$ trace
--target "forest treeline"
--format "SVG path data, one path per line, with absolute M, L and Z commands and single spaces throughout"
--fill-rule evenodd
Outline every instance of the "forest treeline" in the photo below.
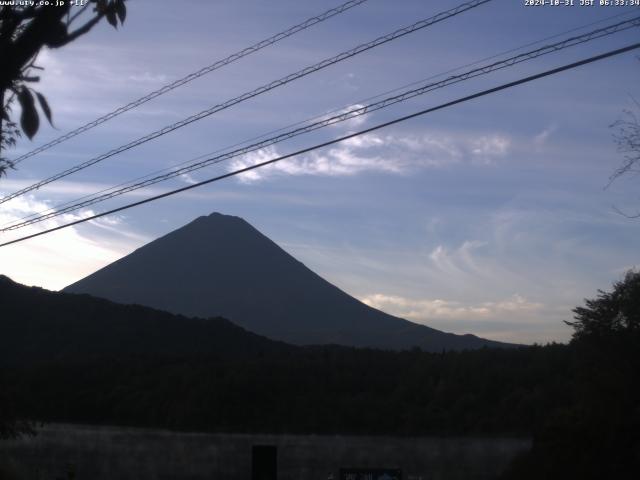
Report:
M 330 346 L 295 347 L 252 334 L 222 319 L 185 319 L 137 306 L 122 306 L 88 296 L 60 294 L 21 286 L 0 277 L 0 301 L 7 315 L 0 324 L 0 424 L 5 411 L 17 418 L 44 421 L 138 426 L 209 432 L 336 433 L 403 435 L 532 435 L 533 449 L 514 461 L 504 479 L 553 478 L 635 478 L 640 465 L 640 273 L 630 271 L 623 281 L 574 310 L 574 337 L 568 345 L 556 344 L 515 348 L 430 353 L 416 349 L 400 352 Z
M 0 276 L 0 302 L 4 314 L 0 326 L 0 379 L 20 416 L 39 420 L 131 425 L 201 431 L 425 434 L 510 433 L 527 434 L 546 414 L 547 410 L 557 403 L 568 401 L 567 380 L 572 350 L 562 345 L 454 352 L 430 353 L 417 349 L 401 352 L 331 346 L 297 347 L 255 335 L 221 318 L 197 319 L 183 317 L 141 306 L 122 305 L 87 295 L 64 294 L 18 284 Z
M 263 354 L 244 359 L 224 359 L 205 356 L 173 357 L 140 355 L 96 358 L 91 361 L 64 361 L 41 363 L 5 372 L 31 417 L 49 421 L 114 424 L 189 430 L 230 432 L 395 434 L 406 435 L 441 434 L 527 434 L 558 404 L 569 405 L 571 388 L 567 385 L 571 350 L 561 345 L 517 349 L 468 351 L 433 354 L 416 350 L 401 353 L 333 347 L 302 348 L 294 352 Z

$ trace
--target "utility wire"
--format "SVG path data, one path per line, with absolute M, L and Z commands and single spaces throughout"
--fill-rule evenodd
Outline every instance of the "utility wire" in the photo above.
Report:
M 454 68 L 398 87 L 355 102 L 357 105 L 404 89 L 410 87 L 421 84 L 425 81 L 437 78 L 456 72 L 465 68 L 475 66 L 487 61 L 495 59 L 505 55 L 519 51 L 524 49 L 562 36 L 580 30 L 618 18 L 632 14 L 637 14 L 636 10 L 629 11 L 617 14 L 592 22 L 531 42 L 510 49 Z M 324 115 L 330 114 L 342 110 L 348 107 L 341 107 L 325 113 Z M 315 117 L 298 123 L 300 124 L 320 117 Z M 285 129 L 299 124 L 295 124 L 281 128 Z M 269 132 L 265 136 L 277 132 Z
M 276 158 L 243 168 L 174 190 L 104 212 L 80 219 L 75 221 L 0 244 L 0 248 L 6 246 L 56 231 L 151 202 L 189 190 L 234 176 L 278 162 L 292 157 L 319 149 L 396 124 L 436 111 L 443 109 L 519 85 L 575 68 L 640 48 L 640 43 L 635 43 L 621 48 L 536 74 L 448 102 L 382 123 L 369 128 L 287 154 Z
M 15 165 L 24 160 L 89 130 L 145 103 L 153 99 L 227 65 L 287 38 L 346 11 L 369 0 L 350 0 L 335 8 L 328 10 L 321 14 L 310 18 L 301 23 L 250 46 L 212 64 L 202 68 L 156 90 L 138 99 L 116 109 L 43 145 L 20 156 L 11 162 Z
M 24 220 L 57 210 L 85 199 L 111 191 L 132 183 L 152 177 L 159 174 L 202 159 L 255 141 L 286 130 L 295 127 L 323 118 L 335 113 L 353 109 L 365 103 L 408 88 L 413 87 L 429 80 L 442 77 L 448 74 L 460 71 L 464 68 L 471 67 L 500 57 L 562 36 L 571 33 L 621 17 L 637 13 L 633 10 L 630 10 L 563 31 L 490 56 L 432 75 L 392 89 L 325 112 L 321 114 L 292 123 L 233 144 L 225 146 L 190 159 L 149 173 L 104 189 L 62 203 L 43 211 L 31 213 L 19 220 Z M 0 225 L 0 228 L 14 223 L 15 219 Z
M 34 217 L 38 217 L 51 212 L 55 212 L 65 207 L 107 192 L 113 191 L 129 184 L 143 180 L 208 157 L 270 136 L 277 133 L 327 117 L 332 114 L 353 109 L 362 104 L 411 87 L 422 84 L 423 82 L 450 74 L 514 52 L 555 39 L 567 34 L 574 32 L 618 18 L 635 14 L 636 10 L 631 10 L 619 13 L 548 36 L 492 55 L 412 82 L 356 101 L 347 105 L 331 109 L 321 114 L 290 124 L 275 129 L 230 145 L 225 146 L 190 159 L 149 173 L 80 197 L 67 201 L 45 210 L 24 216 L 19 221 L 27 220 Z M 0 232 L 4 230 L 5 226 L 13 225 L 17 221 L 13 220 L 0 225 Z
M 326 117 L 332 114 L 356 108 L 356 106 L 417 85 L 429 80 L 441 77 L 500 57 L 562 36 L 577 31 L 618 18 L 635 14 L 635 9 L 603 18 L 577 27 L 572 28 L 538 40 L 468 63 L 392 89 L 325 112 L 319 115 L 281 127 L 233 144 L 225 146 L 171 166 L 166 167 L 98 191 L 62 203 L 43 211 L 33 213 L 19 219 L 25 220 L 51 212 L 54 212 L 62 208 L 92 197 L 108 192 L 141 180 L 146 179 L 205 158 L 255 141 L 286 130 L 295 127 Z M 3 231 L 3 227 L 14 224 L 15 219 L 0 225 L 0 231 Z
M 92 205 L 175 177 L 255 151 L 306 133 L 373 112 L 444 87 L 496 71 L 570 47 L 597 39 L 635 27 L 640 27 L 640 16 L 611 25 L 577 36 L 573 37 L 481 67 L 445 79 L 439 82 L 431 83 L 367 105 L 356 106 L 341 113 L 255 143 L 250 145 L 185 166 L 151 178 L 147 178 L 120 188 L 113 187 L 108 193 L 99 192 L 85 200 L 68 203 L 32 216 L 24 218 L 7 227 L 0 228 L 1 232 L 14 230 Z
M 281 78 L 263 86 L 205 110 L 184 119 L 110 151 L 106 153 L 77 165 L 11 194 L 0 199 L 0 204 L 89 167 L 106 159 L 178 129 L 247 100 L 289 83 L 303 77 L 371 49 L 455 16 L 493 0 L 473 0 L 431 17 L 427 18 L 361 45 Z

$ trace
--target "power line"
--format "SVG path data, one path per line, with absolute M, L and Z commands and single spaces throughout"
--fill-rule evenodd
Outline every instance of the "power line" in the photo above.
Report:
M 214 106 L 124 145 L 92 159 L 86 161 L 0 199 L 1 204 L 19 196 L 77 172 L 113 156 L 171 132 L 249 99 L 284 85 L 315 72 L 369 50 L 462 13 L 493 0 L 473 0 L 431 17 L 427 18 L 383 36 L 310 66 L 220 104 Z
M 342 112 L 362 104 L 422 83 L 429 80 L 441 77 L 468 67 L 474 66 L 510 53 L 519 51 L 523 49 L 594 25 L 603 23 L 612 19 L 630 15 L 633 11 L 628 11 L 600 19 L 596 21 L 566 30 L 550 36 L 531 42 L 510 49 L 430 76 L 354 102 L 325 112 L 321 114 L 281 127 L 233 144 L 225 146 L 171 166 L 166 167 L 115 185 L 62 203 L 42 211 L 32 213 L 20 219 L 25 220 L 35 217 L 39 217 L 50 212 L 55 212 L 69 205 L 76 204 L 81 201 L 119 188 L 157 175 L 205 158 L 212 155 L 232 149 L 286 130 L 295 127 L 306 124 L 315 120 L 326 118 L 330 115 L 338 112 Z M 0 225 L 0 231 L 5 231 L 4 227 L 15 223 L 15 219 Z
M 335 8 L 328 10 L 321 14 L 310 18 L 301 23 L 241 50 L 181 78 L 154 91 L 138 99 L 116 109 L 41 146 L 24 154 L 11 162 L 15 165 L 24 160 L 87 131 L 151 100 L 216 70 L 287 38 L 346 11 L 369 0 L 350 0 Z
M 92 195 L 86 196 L 87 200 L 80 199 L 20 220 L 7 227 L 0 228 L 1 232 L 14 230 L 92 205 L 187 173 L 240 156 L 315 130 L 373 112 L 444 87 L 496 71 L 573 46 L 597 39 L 635 27 L 640 27 L 640 16 L 601 28 L 548 45 L 484 66 L 457 75 L 451 76 L 441 81 L 427 84 L 367 105 L 361 105 L 341 113 L 278 135 L 266 139 L 168 172 L 151 178 L 143 177 L 137 183 L 129 184 L 121 188 L 106 189 L 108 193 L 98 192 Z
M 0 244 L 0 248 L 6 246 L 56 231 L 151 202 L 211 183 L 218 181 L 275 163 L 295 156 L 313 151 L 399 123 L 424 115 L 519 85 L 598 61 L 636 49 L 640 48 L 640 42 L 614 50 L 569 64 L 526 77 L 436 106 L 432 107 L 353 133 L 266 161 L 196 183 L 107 211 L 87 217 L 62 225 Z
M 325 112 L 321 114 L 281 127 L 230 145 L 225 146 L 171 166 L 166 167 L 98 191 L 72 200 L 67 201 L 43 211 L 33 213 L 21 218 L 21 221 L 35 217 L 39 217 L 50 212 L 55 212 L 64 207 L 101 194 L 112 191 L 135 182 L 149 178 L 183 165 L 198 161 L 207 157 L 269 136 L 328 116 L 332 114 L 350 109 L 362 104 L 422 83 L 429 80 L 441 77 L 500 57 L 565 35 L 574 32 L 618 18 L 635 14 L 635 10 L 631 10 L 613 15 L 554 34 L 492 55 L 412 82 L 392 89 Z M 4 231 L 3 227 L 14 224 L 16 221 L 10 221 L 0 225 L 0 231 Z
M 101 190 L 63 203 L 41 212 L 35 212 L 20 219 L 24 220 L 38 216 L 78 202 L 83 199 L 92 197 L 147 178 L 173 169 L 177 166 L 185 165 L 211 155 L 231 149 L 268 136 L 327 116 L 337 112 L 343 111 L 354 106 L 385 96 L 422 83 L 429 80 L 441 77 L 468 67 L 474 66 L 510 53 L 516 52 L 528 47 L 533 46 L 552 39 L 596 25 L 601 24 L 613 19 L 631 15 L 636 13 L 633 9 L 625 12 L 619 13 L 548 36 L 492 55 L 412 82 L 392 89 L 325 112 L 321 115 L 317 115 L 264 133 L 236 143 L 206 153 L 182 162 L 176 165 L 166 167 Z M 3 223 L 0 227 L 12 224 L 14 221 Z
M 617 14 L 567 30 L 558 33 L 532 42 L 527 43 L 475 61 L 454 68 L 401 86 L 361 100 L 354 103 L 363 103 L 419 84 L 425 81 L 441 77 L 445 75 L 495 59 L 507 54 L 519 51 L 526 48 L 560 37 L 567 34 L 593 26 L 617 18 L 637 13 L 635 10 L 629 11 Z M 325 113 L 325 115 L 336 112 L 345 108 L 343 107 Z M 289 126 L 295 126 L 296 124 Z

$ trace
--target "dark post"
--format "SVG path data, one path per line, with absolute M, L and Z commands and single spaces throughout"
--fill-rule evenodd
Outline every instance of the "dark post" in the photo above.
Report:
M 277 480 L 277 446 L 273 445 L 254 445 L 252 448 L 252 480 Z

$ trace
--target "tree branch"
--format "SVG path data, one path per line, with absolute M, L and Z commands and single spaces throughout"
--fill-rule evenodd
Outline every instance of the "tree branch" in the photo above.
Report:
M 11 48 L 10 55 L 5 55 L 3 51 L 3 68 L 0 74 L 0 88 L 7 88 L 13 79 L 17 78 L 25 65 L 39 52 L 43 45 L 47 44 L 60 34 L 61 20 L 70 7 L 66 6 L 50 6 L 42 7 L 34 19 L 29 22 L 19 36 L 10 45 Z
M 55 48 L 58 48 L 67 44 L 81 36 L 87 33 L 104 17 L 105 13 L 98 13 L 95 17 L 73 32 L 68 34 L 59 44 L 55 45 Z

